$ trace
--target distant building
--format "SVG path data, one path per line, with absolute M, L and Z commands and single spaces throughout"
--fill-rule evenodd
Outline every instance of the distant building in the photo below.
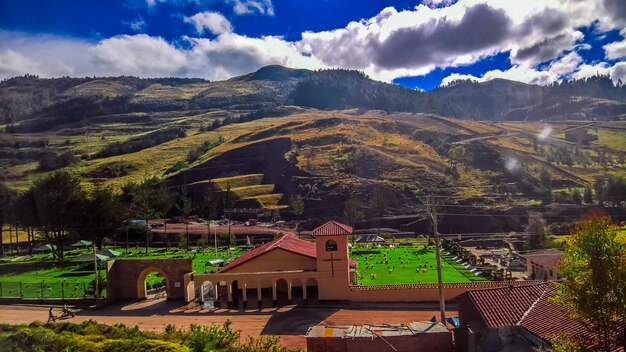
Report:
M 306 336 L 308 351 L 359 352 L 377 351 L 420 352 L 453 352 L 452 334 L 442 323 L 432 322 L 414 322 L 407 325 L 392 325 L 330 326 L 318 325 L 310 328 Z
M 589 348 L 597 347 L 597 336 L 578 320 L 570 318 L 566 309 L 550 300 L 554 295 L 556 289 L 553 283 L 542 283 L 531 285 L 468 291 L 457 298 L 460 323 L 460 327 L 455 333 L 455 342 L 460 351 L 532 351 L 551 347 L 550 339 L 560 334 L 565 334 L 579 340 Z
M 578 128 L 571 130 L 565 132 L 565 138 L 566 140 L 577 144 L 588 145 L 593 141 L 598 140 L 598 135 L 590 134 L 587 129 Z
M 532 251 L 522 255 L 522 257 L 526 259 L 526 263 L 528 278 L 532 280 L 540 280 L 553 281 L 561 279 L 561 273 L 559 268 L 559 264 L 563 257 L 563 252 L 555 249 Z

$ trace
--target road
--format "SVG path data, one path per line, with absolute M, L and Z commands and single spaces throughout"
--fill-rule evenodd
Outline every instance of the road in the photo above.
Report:
M 131 326 L 137 325 L 140 329 L 148 331 L 162 331 L 167 324 L 172 324 L 185 329 L 191 324 L 222 324 L 228 320 L 232 321 L 232 328 L 241 332 L 242 338 L 264 334 L 279 335 L 283 344 L 289 347 L 305 347 L 306 343 L 304 336 L 311 325 L 323 323 L 332 325 L 409 323 L 413 321 L 429 320 L 432 316 L 438 316 L 438 311 L 406 309 L 347 309 L 325 308 L 303 308 L 291 306 L 279 308 L 240 310 L 221 309 L 214 312 L 208 312 L 196 306 L 183 306 L 178 302 L 158 299 L 129 303 L 117 303 L 98 309 L 81 310 L 77 312 L 76 317 L 68 320 L 77 323 L 92 319 L 101 323 L 110 324 L 121 323 Z M 0 322 L 12 324 L 25 324 L 34 321 L 47 321 L 49 307 L 40 306 L 0 305 Z M 456 311 L 448 311 L 448 316 L 456 315 Z

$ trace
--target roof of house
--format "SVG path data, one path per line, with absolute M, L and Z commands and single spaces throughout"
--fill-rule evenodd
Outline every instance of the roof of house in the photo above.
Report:
M 580 337 L 589 336 L 589 330 L 579 321 L 570 317 L 565 308 L 550 300 L 557 288 L 551 283 L 540 283 L 531 285 L 468 291 L 464 295 L 469 298 L 480 313 L 488 328 L 493 329 L 509 326 L 520 326 L 548 343 L 550 338 L 562 333 Z M 585 344 L 593 345 L 593 341 L 586 339 Z
M 556 290 L 553 285 L 546 285 L 547 289 L 544 292 L 528 311 L 518 324 L 533 334 L 545 340 L 556 335 L 564 333 L 573 336 L 587 336 L 589 332 L 582 323 L 569 317 L 565 308 L 550 300 Z
M 553 249 L 546 250 L 542 250 L 530 252 L 522 256 L 530 261 L 531 261 L 544 267 L 556 267 L 563 257 L 563 252 L 559 250 Z
M 489 329 L 509 326 L 515 326 L 523 317 L 528 310 L 547 289 L 546 284 L 541 283 L 537 284 L 524 286 L 512 286 L 501 288 L 467 291 L 465 294 L 478 310 Z
M 313 230 L 311 233 L 312 236 L 326 236 L 345 235 L 349 235 L 353 232 L 353 228 L 347 225 L 336 222 L 331 220 Z
M 219 270 L 220 273 L 233 269 L 233 268 L 271 251 L 278 248 L 284 250 L 297 254 L 313 258 L 317 258 L 316 251 L 316 244 L 299 238 L 292 234 L 285 234 L 277 239 L 255 248 L 243 254 Z

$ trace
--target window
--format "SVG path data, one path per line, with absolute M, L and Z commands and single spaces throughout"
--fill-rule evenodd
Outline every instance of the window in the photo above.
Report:
M 337 251 L 337 242 L 333 240 L 330 240 L 326 241 L 326 251 L 328 252 L 333 251 Z

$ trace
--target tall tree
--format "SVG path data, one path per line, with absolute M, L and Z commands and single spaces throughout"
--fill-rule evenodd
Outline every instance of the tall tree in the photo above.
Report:
M 377 217 L 377 235 L 380 235 L 380 219 L 384 214 L 387 205 L 387 201 L 381 191 L 377 189 L 375 189 L 372 194 L 370 198 L 369 205 L 372 216 Z
M 583 198 L 584 203 L 588 204 L 592 204 L 593 202 L 593 191 L 588 187 L 587 187 L 584 189 Z
M 596 333 L 604 351 L 612 351 L 619 346 L 617 341 L 622 338 L 621 346 L 626 348 L 626 245 L 618 239 L 619 227 L 611 222 L 610 218 L 598 214 L 594 214 L 580 224 L 566 243 L 564 256 L 561 265 L 561 271 L 564 279 L 558 286 L 556 300 L 569 309 L 573 315 L 590 325 L 590 330 Z
M 528 249 L 535 249 L 540 248 L 547 235 L 546 222 L 545 220 L 539 212 L 529 212 L 528 219 L 528 223 L 526 227 L 526 233 L 527 237 L 526 242 Z
M 127 211 L 119 195 L 114 192 L 110 187 L 105 186 L 101 183 L 97 183 L 85 199 L 84 204 L 82 208 L 80 232 L 83 238 L 90 238 L 96 245 L 98 249 L 102 249 L 102 243 L 104 238 L 112 235 L 120 229 L 125 219 L 127 219 Z
M 155 176 L 150 177 L 146 176 L 139 184 L 129 184 L 123 187 L 123 198 L 129 206 L 129 213 L 136 219 L 142 219 L 145 223 L 145 252 L 148 253 L 151 231 L 147 220 L 153 219 L 160 215 L 159 210 L 158 201 L 160 197 L 160 192 L 162 192 L 162 182 L 160 178 Z
M 186 249 L 190 248 L 189 247 L 189 232 L 188 225 L 189 223 L 188 218 L 193 210 L 193 203 L 192 199 L 189 194 L 189 190 L 186 182 L 181 186 L 181 190 L 179 196 L 179 202 L 176 206 L 183 216 L 183 218 L 185 225 L 185 232 L 186 238 L 185 245 Z
M 299 220 L 300 218 L 304 212 L 305 208 L 305 203 L 303 198 L 299 195 L 295 196 L 290 197 L 290 203 L 291 211 Z M 296 225 L 296 230 L 299 236 L 300 231 L 299 226 L 300 228 L 300 221 L 298 221 Z
M 206 222 L 207 226 L 207 240 L 211 233 L 211 221 L 217 214 L 217 209 L 216 198 L 214 190 L 212 184 L 209 184 L 206 190 L 201 204 L 199 210 L 200 214 Z
M 53 254 L 62 259 L 64 255 L 63 246 L 64 242 L 71 228 L 76 225 L 77 214 L 81 213 L 81 206 L 84 202 L 85 193 L 80 183 L 80 179 L 76 176 L 66 171 L 57 171 L 46 177 L 37 179 L 34 181 L 32 190 L 36 209 L 37 222 L 40 232 L 49 243 L 54 245 Z
M 353 227 L 364 218 L 364 214 L 362 205 L 360 200 L 356 197 L 352 197 L 345 203 L 344 212 L 344 216 L 347 222 Z M 354 245 L 355 242 L 354 230 L 351 236 L 351 240 Z
M 2 182 L 0 180 L 0 256 L 4 256 L 4 252 L 3 233 L 4 226 L 9 217 L 11 206 L 14 201 L 15 197 L 15 193 Z

